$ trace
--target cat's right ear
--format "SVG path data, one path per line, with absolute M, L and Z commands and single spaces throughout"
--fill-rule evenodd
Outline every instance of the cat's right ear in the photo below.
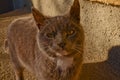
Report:
M 44 25 L 45 18 L 36 8 L 32 7 L 32 13 L 38 27 L 40 29 L 42 25 Z
M 78 24 L 80 21 L 80 5 L 79 0 L 74 0 L 73 5 L 71 7 L 70 11 L 70 15 L 71 19 L 75 20 Z

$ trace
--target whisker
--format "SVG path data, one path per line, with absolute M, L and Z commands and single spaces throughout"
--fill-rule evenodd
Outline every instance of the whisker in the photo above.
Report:
M 75 50 L 80 53 L 82 53 L 82 51 L 76 48 L 72 49 Z
M 82 47 L 82 45 L 75 45 L 78 47 Z
M 79 47 L 74 47 L 77 49 L 81 51 L 84 49 Z

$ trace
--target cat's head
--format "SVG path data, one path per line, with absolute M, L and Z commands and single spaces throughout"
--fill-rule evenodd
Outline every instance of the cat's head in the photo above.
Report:
M 33 15 L 39 30 L 38 37 L 39 42 L 38 42 L 42 50 L 46 51 L 48 55 L 53 57 L 62 56 L 73 56 L 77 54 L 82 54 L 83 52 L 84 35 L 83 29 L 81 25 L 79 24 L 80 20 L 80 6 L 78 0 L 75 0 L 70 10 L 69 14 L 64 16 L 48 17 L 43 16 L 39 11 L 34 8 L 32 10 Z

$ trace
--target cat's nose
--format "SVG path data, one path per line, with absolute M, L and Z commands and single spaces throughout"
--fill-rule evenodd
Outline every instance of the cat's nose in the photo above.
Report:
M 62 42 L 58 44 L 60 48 L 61 47 L 63 50 L 65 47 L 66 43 Z

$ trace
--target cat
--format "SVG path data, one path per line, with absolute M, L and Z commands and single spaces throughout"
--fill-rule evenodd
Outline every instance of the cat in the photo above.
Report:
M 69 14 L 63 16 L 47 17 L 40 13 L 37 9 L 33 8 L 32 7 L 32 12 L 33 16 L 21 18 L 15 20 L 9 25 L 7 33 L 7 38 L 5 42 L 5 47 L 10 55 L 13 66 L 14 72 L 15 70 L 16 80 L 24 80 L 23 74 L 23 70 L 26 69 L 34 74 L 38 80 L 79 80 L 79 76 L 80 74 L 83 61 L 83 56 L 84 50 L 83 52 L 84 46 L 84 32 L 83 28 L 80 24 L 80 5 L 78 0 L 75 0 L 70 10 Z

